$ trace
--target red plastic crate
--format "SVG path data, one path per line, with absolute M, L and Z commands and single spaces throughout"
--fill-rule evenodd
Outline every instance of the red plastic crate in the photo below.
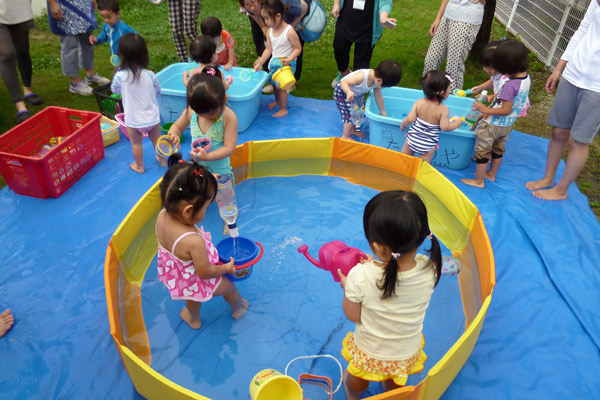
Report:
M 100 125 L 101 113 L 76 110 L 50 106 L 0 136 L 0 172 L 9 186 L 15 193 L 40 198 L 59 197 L 105 156 Z M 49 143 L 51 137 L 63 136 L 62 142 L 51 149 L 48 153 L 40 157 L 36 155 L 42 146 Z

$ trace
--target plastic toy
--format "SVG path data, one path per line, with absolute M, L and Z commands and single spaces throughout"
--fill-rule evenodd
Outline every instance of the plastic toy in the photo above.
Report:
M 110 58 L 110 63 L 115 67 L 119 67 L 121 63 L 119 56 L 115 54 L 112 54 Z
M 363 123 L 365 119 L 365 109 L 364 104 L 360 104 L 360 102 L 359 102 L 354 101 L 353 104 L 351 111 L 351 120 L 352 122 L 355 126 L 357 130 L 359 130 Z
M 452 256 L 442 256 L 442 276 L 452 276 L 458 274 L 461 270 L 461 266 L 460 262 L 456 257 Z
M 164 157 L 168 157 L 177 152 L 179 148 L 174 146 L 172 141 L 168 135 L 162 135 L 157 141 L 155 150 L 157 154 Z
M 241 81 L 246 82 L 250 80 L 252 76 L 253 72 L 251 69 L 244 69 L 240 71 L 239 78 Z
M 464 97 L 467 95 L 473 94 L 472 93 L 471 89 L 464 90 L 460 89 L 455 89 L 453 92 L 454 95 L 460 97 Z
M 322 269 L 329 271 L 332 275 L 335 282 L 341 282 L 337 273 L 337 269 L 341 270 L 346 277 L 351 269 L 362 260 L 365 260 L 369 257 L 359 249 L 347 246 L 343 241 L 337 240 L 331 242 L 324 244 L 319 251 L 319 260 L 317 260 L 308 253 L 308 245 L 303 245 L 298 248 L 298 252 L 305 255 L 308 260 L 316 266 Z
M 254 242 L 247 238 L 238 236 L 239 237 L 228 237 L 219 242 L 216 247 L 219 255 L 220 262 L 224 264 L 230 261 L 230 257 L 234 257 L 234 263 L 236 271 L 234 275 L 226 274 L 233 281 L 239 281 L 247 279 L 251 275 L 253 266 L 261 259 L 264 252 L 262 245 L 258 242 Z
M 192 143 L 192 148 L 199 148 L 199 147 L 203 148 L 206 152 L 210 151 L 211 147 L 211 139 L 207 137 L 203 137 L 195 140 Z
M 278 70 L 273 74 L 272 79 L 276 82 L 278 87 L 282 90 L 286 90 L 291 88 L 296 82 L 290 66 L 284 66 Z

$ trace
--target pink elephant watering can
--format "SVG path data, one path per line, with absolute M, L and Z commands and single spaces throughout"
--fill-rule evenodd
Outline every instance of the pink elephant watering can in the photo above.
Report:
M 324 244 L 319 251 L 319 260 L 317 260 L 308 253 L 308 245 L 303 245 L 298 248 L 298 252 L 305 255 L 308 260 L 316 266 L 320 268 L 331 272 L 335 282 L 341 282 L 337 272 L 339 268 L 346 277 L 350 270 L 363 259 L 367 260 L 367 255 L 357 248 L 347 246 L 345 243 L 339 240 L 336 240 L 331 242 Z

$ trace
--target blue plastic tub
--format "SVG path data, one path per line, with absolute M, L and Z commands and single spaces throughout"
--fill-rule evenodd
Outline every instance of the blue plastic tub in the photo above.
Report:
M 370 134 L 370 144 L 376 145 L 398 151 L 402 149 L 406 136 L 406 131 L 401 133 L 400 128 L 401 121 L 410 111 L 415 101 L 424 97 L 422 90 L 411 89 L 399 87 L 383 88 L 382 93 L 384 99 L 385 107 L 388 116 L 384 117 L 380 115 L 374 96 L 370 95 L 366 103 L 365 114 L 369 120 Z M 474 132 L 469 131 L 469 125 L 463 123 L 462 127 L 450 132 L 444 132 L 440 134 L 439 146 L 432 160 L 432 165 L 454 169 L 462 169 L 466 167 L 474 152 L 475 137 Z M 474 100 L 466 97 L 462 98 L 452 95 L 443 102 L 449 107 L 449 117 L 457 116 L 462 117 L 466 116 Z
M 250 68 L 233 67 L 231 71 L 224 71 L 226 76 L 232 75 L 234 79 L 227 92 L 229 106 L 235 113 L 238 119 L 238 132 L 242 132 L 248 129 L 258 113 L 260 101 L 261 90 L 268 78 L 267 72 L 261 71 L 255 72 Z M 190 63 L 175 63 L 160 71 L 157 75 L 162 91 L 162 95 L 158 99 L 162 124 L 175 121 L 187 106 L 186 89 L 183 83 L 183 72 L 194 68 L 198 64 Z

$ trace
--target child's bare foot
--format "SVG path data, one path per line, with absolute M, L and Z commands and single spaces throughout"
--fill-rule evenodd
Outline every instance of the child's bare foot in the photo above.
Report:
M 495 182 L 496 178 L 495 175 L 490 175 L 489 172 L 486 172 L 485 177 L 485 179 L 487 179 L 493 182 Z
M 196 330 L 201 328 L 202 324 L 200 319 L 194 319 L 190 313 L 187 307 L 183 307 L 180 313 L 180 315 L 181 319 L 187 323 L 192 329 L 196 329 Z
M 145 172 L 143 165 L 141 168 L 136 162 L 134 162 L 130 164 L 130 167 L 132 170 L 141 174 Z
M 156 155 L 156 159 L 162 167 L 166 167 L 167 165 L 167 160 L 166 158 L 162 156 Z
M 485 184 L 484 181 L 480 181 L 476 179 L 470 179 L 465 178 L 461 179 L 461 182 L 467 185 L 468 185 L 480 188 L 484 188 Z
M 351 134 L 361 138 L 365 138 L 364 132 L 363 134 L 362 132 L 358 130 L 354 130 Z
M 554 188 L 543 190 L 535 191 L 532 193 L 535 197 L 546 200 L 563 200 L 567 199 L 568 192 L 561 189 L 557 186 L 553 187 Z
M 274 114 L 273 113 L 273 117 L 279 118 L 284 116 L 288 114 L 288 113 L 287 109 L 284 110 L 280 109 L 279 111 Z
M 11 329 L 11 328 L 14 323 L 14 317 L 11 313 L 11 309 L 7 309 L 0 314 L 0 337 L 3 337 L 6 333 L 7 331 Z
M 538 190 L 548 188 L 552 186 L 553 186 L 553 180 L 548 179 L 546 178 L 542 178 L 542 179 L 535 181 L 530 181 L 526 183 L 526 188 L 530 190 Z
M 271 110 L 278 106 L 278 105 L 277 101 L 275 101 L 268 104 L 268 109 Z
M 240 318 L 248 311 L 249 305 L 248 301 L 246 299 L 242 298 L 241 304 L 239 308 L 236 310 L 232 312 L 232 317 L 236 319 Z

